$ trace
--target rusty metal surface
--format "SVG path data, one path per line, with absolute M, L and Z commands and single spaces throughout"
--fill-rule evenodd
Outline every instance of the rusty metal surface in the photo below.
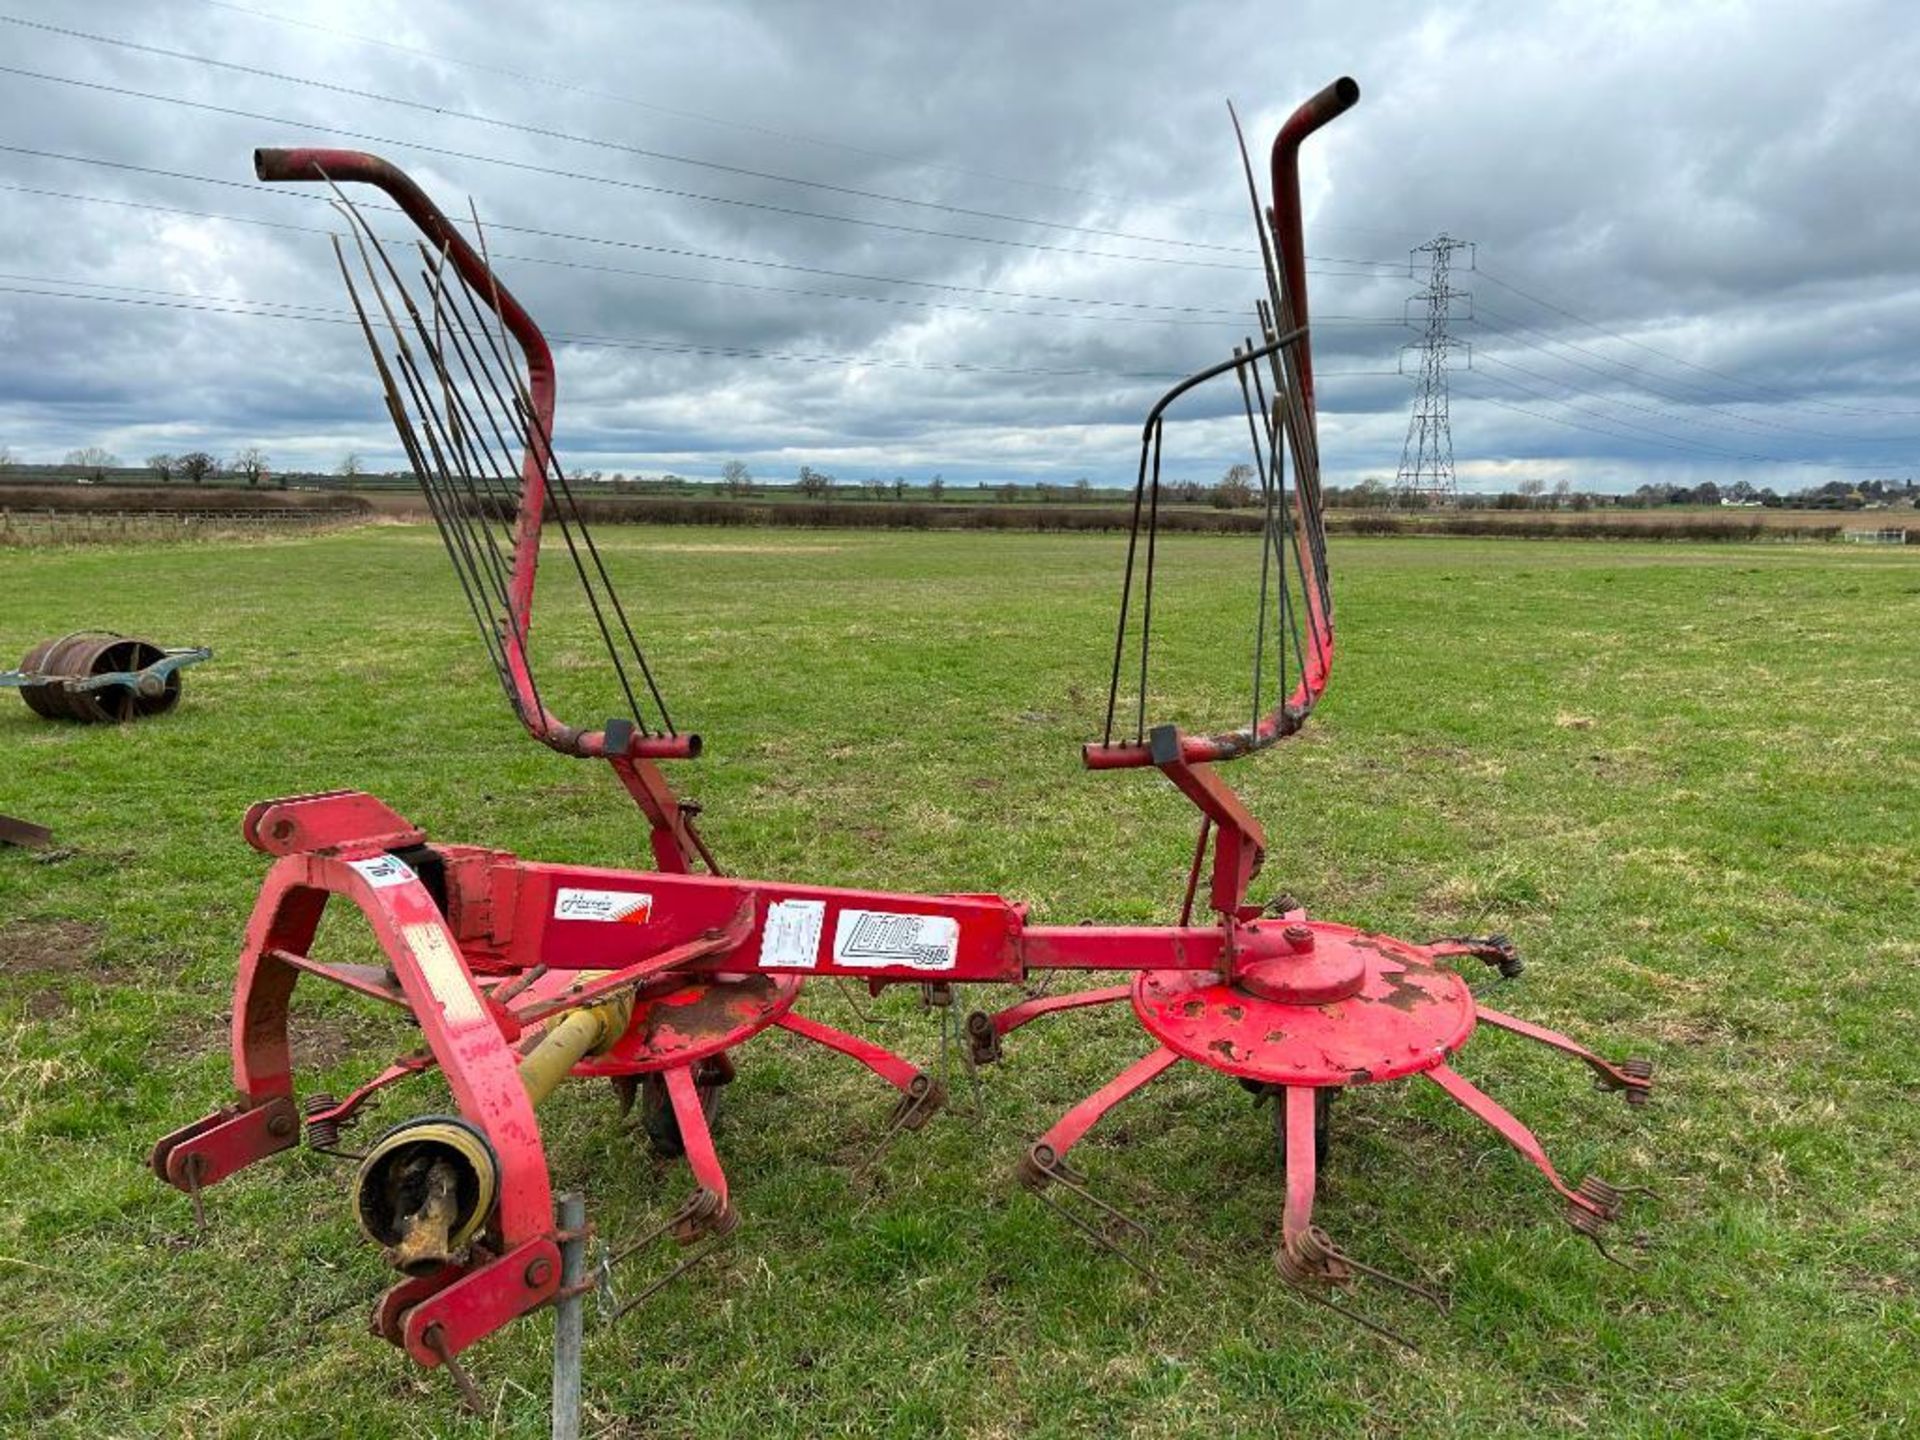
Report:
M 1325 686 L 1333 654 L 1296 175 L 1299 142 L 1358 98 L 1345 80 L 1300 107 L 1275 143 L 1273 212 L 1260 228 L 1270 296 L 1256 307 L 1261 334 L 1208 374 L 1236 373 L 1269 506 L 1258 637 L 1267 635 L 1267 562 L 1300 585 L 1299 613 L 1276 601 L 1277 687 L 1265 708 L 1259 643 L 1247 728 L 1206 737 L 1146 724 L 1161 422 L 1148 421 L 1137 502 L 1149 499 L 1132 736 L 1114 729 L 1133 584 L 1130 546 L 1103 742 L 1085 752 L 1091 768 L 1157 767 L 1203 815 L 1180 926 L 1027 926 L 1027 906 L 987 894 L 923 895 L 722 876 L 691 824 L 697 808 L 679 799 L 648 757 L 697 754 L 697 738 L 633 718 L 590 732 L 564 726 L 541 704 L 526 657 L 539 526 L 548 494 L 610 654 L 617 629 L 646 667 L 608 580 L 602 615 L 585 558 L 607 580 L 583 523 L 569 536 L 567 483 L 552 455 L 553 367 L 537 328 L 429 200 L 385 161 L 344 151 L 260 151 L 261 178 L 366 181 L 391 193 L 435 243 L 420 252 L 432 303 L 418 311 L 364 219 L 346 205 L 372 294 L 399 346 L 391 367 L 342 250 L 339 262 L 380 372 L 410 455 L 442 530 L 515 710 L 537 737 L 565 753 L 606 757 L 651 824 L 656 872 L 532 864 L 497 850 L 438 845 L 373 797 L 342 791 L 267 802 L 248 813 L 248 842 L 277 857 L 248 928 L 233 1009 L 233 1076 L 240 1100 L 160 1140 L 149 1161 L 158 1176 L 191 1195 L 298 1141 L 330 1149 L 366 1098 L 409 1073 L 440 1069 L 457 1113 L 429 1123 L 459 1129 L 431 1152 L 420 1119 L 388 1132 L 362 1162 L 362 1211 L 383 1218 L 369 1233 L 415 1274 L 387 1293 L 375 1310 L 375 1331 L 477 1394 L 456 1359 L 470 1344 L 560 1294 L 558 1241 L 548 1155 L 533 1109 L 551 1071 L 609 1078 L 626 1105 L 644 1092 L 657 1151 L 685 1156 L 697 1189 L 686 1204 L 607 1264 L 667 1235 L 702 1247 L 619 1306 L 624 1314 L 706 1255 L 738 1223 L 710 1123 L 732 1049 L 771 1026 L 860 1064 L 900 1092 L 880 1142 L 923 1125 L 945 1098 L 941 1081 L 890 1050 L 792 1011 L 807 977 L 918 984 L 951 1016 L 954 985 L 1021 982 L 1038 970 L 1138 971 L 1132 985 L 1040 998 L 967 1021 L 975 1062 L 997 1060 L 1002 1037 L 1038 1016 L 1128 999 L 1156 1047 L 1067 1111 L 1026 1153 L 1021 1179 L 1087 1233 L 1145 1270 L 1146 1228 L 1094 1193 L 1066 1157 L 1110 1111 L 1186 1060 L 1234 1077 L 1279 1111 L 1286 1179 L 1279 1272 L 1312 1297 L 1364 1274 L 1434 1299 L 1339 1249 L 1313 1221 L 1329 1097 L 1344 1087 L 1422 1074 L 1533 1166 L 1564 1203 L 1573 1229 L 1596 1242 L 1628 1192 L 1592 1177 L 1568 1186 L 1527 1128 L 1446 1065 L 1481 1019 L 1585 1064 L 1602 1086 L 1639 1105 L 1652 1083 L 1647 1062 L 1610 1063 L 1561 1034 L 1481 1007 L 1444 960 L 1475 958 L 1515 975 L 1520 960 L 1500 936 L 1418 945 L 1312 919 L 1292 900 L 1270 908 L 1248 898 L 1267 846 L 1259 820 L 1212 767 L 1296 730 Z M 409 1010 L 423 1044 L 338 1102 L 320 1093 L 296 1109 L 288 1005 L 303 974 Z M 364 915 L 387 958 L 385 969 L 319 963 L 308 955 L 330 895 Z M 471 361 L 484 373 L 467 388 L 500 410 L 500 466 L 480 452 L 459 377 Z M 519 524 L 497 551 L 483 520 L 496 487 Z M 526 350 L 523 379 L 489 321 L 501 322 Z M 1210 925 L 1191 924 L 1208 854 Z M 579 1008 L 630 1004 L 632 1013 L 603 1021 Z
M 0 815 L 0 844 L 8 844 L 24 848 L 42 848 L 52 843 L 53 833 L 51 829 L 12 816 Z
M 593 1076 L 642 1074 L 690 1064 L 729 1049 L 763 1030 L 783 1016 L 797 1000 L 803 982 L 798 977 L 757 974 L 738 977 L 720 977 L 677 986 L 661 993 L 638 997 L 629 1029 L 608 1051 L 575 1067 L 575 1074 Z
M 1183 971 L 1148 971 L 1136 980 L 1132 1003 L 1145 1029 L 1169 1049 L 1210 1068 L 1247 1079 L 1293 1086 L 1327 1086 L 1381 1082 L 1424 1071 L 1442 1063 L 1467 1040 L 1475 1025 L 1474 1001 L 1462 979 L 1426 960 L 1416 946 L 1325 922 L 1312 922 L 1315 964 L 1335 956 L 1359 963 L 1364 973 L 1358 990 L 1346 998 L 1318 1004 L 1270 1000 L 1239 983 Z
M 17 671 L 0 672 L 0 688 L 18 688 L 27 706 L 42 717 L 89 723 L 119 723 L 164 713 L 176 707 L 181 693 L 180 669 L 211 657 L 211 650 L 203 648 L 166 649 L 151 641 L 107 631 L 83 631 L 45 641 L 29 650 Z

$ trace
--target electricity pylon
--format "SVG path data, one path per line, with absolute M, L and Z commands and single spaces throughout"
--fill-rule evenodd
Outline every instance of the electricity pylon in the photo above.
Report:
M 1449 277 L 1453 251 L 1471 248 L 1471 243 L 1442 234 L 1411 252 L 1430 255 L 1430 278 L 1426 290 L 1410 298 L 1409 305 L 1419 302 L 1425 305 L 1425 329 L 1418 347 L 1421 355 L 1419 378 L 1396 482 L 1396 504 L 1448 504 L 1457 496 L 1449 410 L 1448 362 L 1451 351 L 1466 348 L 1465 342 L 1453 339 L 1447 331 L 1454 301 L 1471 299 L 1470 293 L 1450 288 Z

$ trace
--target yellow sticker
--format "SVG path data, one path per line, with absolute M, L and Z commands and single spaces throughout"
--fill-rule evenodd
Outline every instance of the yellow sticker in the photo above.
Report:
M 417 922 L 402 926 L 402 936 L 412 951 L 423 975 L 440 1000 L 443 1015 L 451 1025 L 464 1026 L 487 1021 L 488 1013 L 469 977 L 459 954 L 441 926 L 430 922 Z

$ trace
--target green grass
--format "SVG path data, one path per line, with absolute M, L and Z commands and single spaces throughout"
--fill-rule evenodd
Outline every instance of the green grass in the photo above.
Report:
M 1897 1435 L 1920 1425 L 1920 894 L 1920 556 L 1782 547 L 1373 540 L 1335 544 L 1342 652 L 1327 704 L 1297 743 L 1233 770 L 1274 842 L 1259 895 L 1291 890 L 1324 916 L 1405 934 L 1509 929 L 1531 961 L 1498 1004 L 1660 1067 L 1657 1103 L 1639 1112 L 1589 1090 L 1583 1070 L 1505 1035 L 1477 1035 L 1459 1065 L 1534 1126 L 1564 1169 L 1658 1188 L 1617 1230 L 1642 1271 L 1612 1269 L 1565 1227 L 1538 1177 L 1425 1085 L 1378 1086 L 1344 1100 L 1318 1219 L 1361 1258 L 1434 1275 L 1453 1298 L 1445 1316 L 1369 1289 L 1356 1301 L 1421 1342 L 1413 1356 L 1289 1295 L 1271 1268 L 1281 1195 L 1268 1120 L 1226 1079 L 1184 1066 L 1114 1115 L 1076 1157 L 1101 1190 L 1151 1221 L 1163 1290 L 1092 1250 L 1010 1180 L 1023 1144 L 1148 1044 L 1119 1009 L 1024 1030 L 985 1081 L 983 1120 L 945 1116 L 854 1180 L 892 1100 L 869 1076 L 775 1034 L 746 1047 L 719 1134 L 745 1224 L 729 1250 L 616 1329 L 589 1329 L 589 1433 L 613 1435 Z M 0 809 L 54 826 L 61 851 L 0 855 L 0 1430 L 22 1435 L 542 1435 L 549 1321 L 521 1321 L 468 1357 L 498 1410 L 479 1421 L 362 1328 L 386 1273 L 345 1212 L 343 1171 L 307 1152 L 282 1155 L 211 1191 L 208 1234 L 141 1165 L 150 1141 L 226 1097 L 225 1016 L 234 955 L 265 862 L 237 834 L 251 801 L 347 785 L 376 793 L 439 837 L 587 864 L 638 863 L 643 829 L 607 773 L 544 753 L 511 726 L 430 531 L 392 527 L 252 545 L 0 553 L 0 654 L 87 624 L 216 647 L 174 717 L 121 730 L 57 727 L 0 703 Z M 1074 750 L 1099 717 L 1119 539 L 618 530 L 605 542 L 683 724 L 708 736 L 708 758 L 678 769 L 724 862 L 740 872 L 907 890 L 999 890 L 1049 921 L 1172 919 L 1191 841 L 1190 810 L 1155 775 L 1085 775 Z M 620 1131 L 603 1089 L 574 1086 L 545 1119 L 556 1179 L 584 1185 L 603 1234 L 630 1234 L 682 1198 L 688 1180 Z M 1243 630 L 1219 617 L 1252 542 L 1181 538 L 1164 546 L 1168 660 L 1180 718 L 1199 718 L 1207 664 L 1240 654 Z M 301 994 L 303 1086 L 348 1086 L 408 1040 L 348 995 Z M 548 701 L 576 721 L 607 714 L 606 687 L 580 610 L 543 597 Z M 858 1018 L 830 985 L 802 1005 L 931 1060 L 939 1029 L 903 989 Z M 435 1103 L 431 1081 L 379 1119 Z

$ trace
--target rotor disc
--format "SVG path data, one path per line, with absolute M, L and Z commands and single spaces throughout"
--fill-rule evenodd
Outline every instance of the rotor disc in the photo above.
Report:
M 751 975 L 706 977 L 657 994 L 639 996 L 627 1032 L 608 1050 L 575 1066 L 573 1074 L 592 1076 L 640 1074 L 693 1063 L 737 1045 L 776 1022 L 796 1002 L 804 981 L 799 976 Z
M 1381 1082 L 1424 1071 L 1444 1062 L 1471 1035 L 1477 1015 L 1466 982 L 1406 942 L 1324 922 L 1312 922 L 1316 955 L 1348 954 L 1364 972 L 1358 991 L 1346 998 L 1313 1005 L 1267 999 L 1237 982 L 1223 982 L 1212 971 L 1145 971 L 1135 982 L 1131 1001 L 1144 1028 L 1165 1046 L 1188 1059 L 1235 1077 L 1290 1086 L 1339 1086 Z M 1265 962 L 1270 967 L 1290 963 L 1283 959 Z

